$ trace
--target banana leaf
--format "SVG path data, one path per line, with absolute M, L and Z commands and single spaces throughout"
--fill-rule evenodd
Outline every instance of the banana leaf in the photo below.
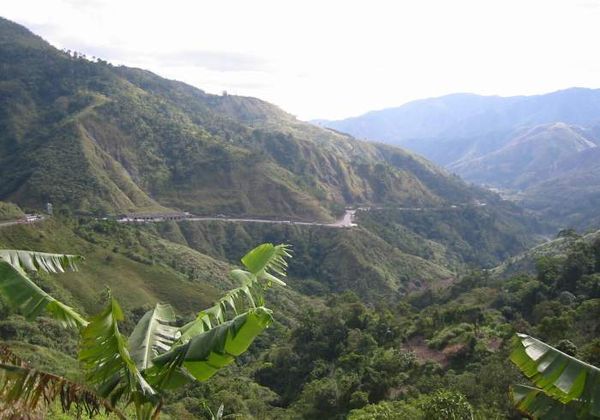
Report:
M 8 304 L 22 312 L 27 318 L 32 319 L 45 311 L 51 316 L 56 319 L 65 327 L 83 328 L 87 325 L 87 321 L 73 309 L 57 300 L 44 291 L 29 278 L 26 271 L 42 271 L 50 273 L 62 273 L 69 269 L 77 270 L 76 262 L 82 257 L 72 255 L 54 254 L 16 250 L 0 250 L 0 291 L 6 298 Z
M 168 351 L 174 342 L 180 335 L 178 328 L 168 324 L 175 322 L 175 313 L 170 305 L 160 304 L 156 304 L 155 308 L 147 312 L 140 320 L 129 337 L 128 344 L 131 356 L 140 371 L 152 367 L 152 359 L 161 353 Z
M 196 379 L 202 381 L 209 379 L 220 369 L 232 363 L 236 357 L 245 352 L 257 336 L 272 323 L 272 314 L 270 310 L 263 307 L 258 307 L 236 317 L 192 338 L 186 343 L 178 346 L 154 359 L 153 364 L 158 368 L 163 367 L 165 371 L 171 369 L 182 368 Z
M 88 326 L 82 332 L 81 347 L 79 358 L 86 372 L 86 378 L 89 383 L 98 386 L 98 391 L 101 396 L 110 400 L 114 406 L 122 398 L 128 401 L 134 400 L 140 402 L 144 401 L 155 402 L 156 393 L 143 377 L 137 367 L 128 350 L 126 341 L 119 331 L 118 322 L 123 320 L 123 313 L 117 302 L 111 297 L 108 305 L 100 314 L 92 318 Z
M 54 401 L 58 401 L 63 411 L 67 412 L 74 408 L 76 413 L 84 413 L 90 417 L 100 413 L 103 408 L 105 412 L 114 414 L 121 419 L 125 419 L 124 415 L 107 401 L 85 386 L 56 375 L 37 370 L 31 367 L 3 345 L 0 349 L 0 418 L 20 418 L 25 413 L 37 413 L 41 416 Z
M 564 404 L 575 402 L 581 405 L 582 411 L 586 415 L 600 417 L 600 369 L 566 354 L 537 339 L 524 334 L 517 335 L 510 358 L 529 379 L 546 395 Z

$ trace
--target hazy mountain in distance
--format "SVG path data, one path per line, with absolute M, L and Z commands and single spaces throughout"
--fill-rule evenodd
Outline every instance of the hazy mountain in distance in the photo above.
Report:
M 557 172 L 562 169 L 561 161 L 579 153 L 597 147 L 596 140 L 589 131 L 560 122 L 523 129 L 498 150 L 475 158 L 466 157 L 447 166 L 454 172 L 459 173 L 467 179 L 482 183 L 508 188 L 523 189 L 549 177 L 556 176 Z
M 516 192 L 522 203 L 547 216 L 558 225 L 568 224 L 576 220 L 578 226 L 586 226 L 596 220 L 590 204 L 597 202 L 593 195 L 598 185 L 594 174 L 596 170 L 593 161 L 584 159 L 588 152 L 600 145 L 600 89 L 572 88 L 542 95 L 506 97 L 457 94 L 411 102 L 400 107 L 370 112 L 361 116 L 338 121 L 317 121 L 319 125 L 325 126 L 363 138 L 399 145 L 433 160 L 468 181 L 493 187 L 512 190 L 512 197 Z M 577 192 L 585 209 L 579 212 L 569 206 L 569 212 L 553 208 L 562 205 L 556 197 L 569 192 L 571 188 Z
M 600 226 L 600 146 L 582 151 L 560 161 L 553 170 L 546 171 L 543 180 L 532 184 L 519 194 L 519 200 L 521 204 L 538 213 L 545 216 L 550 220 L 562 221 L 562 226 L 570 226 L 582 229 Z
M 483 96 L 466 93 L 453 94 L 436 98 L 413 101 L 399 107 L 369 112 L 361 116 L 340 120 L 314 120 L 318 124 L 351 134 L 356 137 L 399 145 L 420 145 L 420 152 L 427 157 L 427 147 L 436 145 L 429 142 L 444 139 L 451 142 L 461 139 L 467 139 L 493 133 L 512 133 L 515 129 L 560 121 L 571 125 L 590 126 L 600 123 L 600 89 L 572 88 L 543 95 L 506 97 L 494 96 Z

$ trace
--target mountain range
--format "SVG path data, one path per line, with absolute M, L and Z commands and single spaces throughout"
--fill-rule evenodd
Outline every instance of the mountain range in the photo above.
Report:
M 579 294 L 563 306 L 562 291 L 525 276 L 506 281 L 499 278 L 503 267 L 487 272 L 513 256 L 516 261 L 532 261 L 525 252 L 547 228 L 524 209 L 488 189 L 472 185 L 424 158 L 393 145 L 363 141 L 344 133 L 302 122 L 273 105 L 256 98 L 210 94 L 183 83 L 165 79 L 147 71 L 85 58 L 82 54 L 57 50 L 19 24 L 0 20 L 0 249 L 21 249 L 84 255 L 79 271 L 53 275 L 32 272 L 32 282 L 86 316 L 102 310 L 109 295 L 120 302 L 125 316 L 118 329 L 129 335 L 138 319 L 158 302 L 171 303 L 177 313 L 177 326 L 188 323 L 229 289 L 240 286 L 238 277 L 228 275 L 248 250 L 261 243 L 288 243 L 293 254 L 287 270 L 286 288 L 275 287 L 264 296 L 274 310 L 275 321 L 241 359 L 210 379 L 164 395 L 163 419 L 206 418 L 210 407 L 228 416 L 252 419 L 372 418 L 383 403 L 415 403 L 405 418 L 438 418 L 411 414 L 430 404 L 430 393 L 443 406 L 452 399 L 477 406 L 476 418 L 503 418 L 513 414 L 507 391 L 516 378 L 507 358 L 512 333 L 531 326 L 546 340 L 573 340 L 583 354 L 596 348 L 597 299 Z M 80 345 L 78 334 L 64 330 L 54 320 L 41 316 L 31 323 L 0 300 L 0 341 L 35 368 L 83 382 L 76 353 Z M 594 133 L 573 123 L 539 122 L 547 126 L 515 132 L 515 143 L 527 143 L 568 131 L 571 143 L 594 164 Z M 213 217 L 123 224 L 107 214 L 171 212 L 175 209 Z M 298 224 L 291 220 L 328 221 L 338 217 L 348 205 L 356 210 L 356 227 L 336 228 L 316 223 Z M 27 213 L 43 210 L 48 202 L 54 203 L 54 215 L 21 223 Z M 221 216 L 276 218 L 281 223 L 254 223 Z M 564 152 L 564 171 L 578 171 L 578 164 Z M 62 415 L 50 407 L 47 418 L 79 418 L 81 412 Z M 543 163 L 533 162 L 530 170 L 541 170 Z M 447 389 L 461 394 L 437 394 Z
M 329 221 L 346 206 L 361 203 L 393 203 L 405 205 L 438 205 L 445 202 L 463 202 L 487 196 L 485 192 L 469 187 L 457 178 L 422 158 L 398 148 L 361 141 L 299 121 L 275 106 L 255 98 L 212 95 L 183 83 L 164 79 L 147 71 L 120 66 L 116 67 L 102 60 L 94 62 L 80 56 L 57 50 L 25 28 L 3 19 L 0 23 L 0 53 L 3 69 L 0 75 L 0 199 L 14 202 L 26 207 L 41 208 L 46 202 L 78 212 L 103 214 L 111 213 L 161 211 L 176 209 L 202 214 L 246 215 Z
M 401 290 L 449 278 L 470 265 L 492 266 L 530 246 L 540 225 L 518 207 L 487 190 L 473 186 L 423 158 L 394 146 L 363 141 L 300 121 L 275 106 L 258 99 L 228 95 L 212 95 L 184 83 L 167 80 L 145 70 L 111 65 L 101 59 L 93 62 L 80 55 L 57 50 L 25 28 L 7 20 L 0 20 L 0 56 L 3 62 L 0 83 L 0 200 L 15 203 L 25 210 L 41 210 L 51 201 L 57 215 L 100 216 L 111 214 L 186 211 L 201 215 L 221 215 L 272 218 L 282 220 L 330 221 L 339 216 L 346 206 L 373 208 L 359 218 L 364 226 L 345 232 L 299 228 L 294 230 L 245 226 L 210 224 L 206 229 L 193 223 L 177 225 L 168 236 L 169 241 L 223 259 L 227 241 L 251 245 L 264 241 L 289 242 L 306 253 L 303 272 L 330 284 L 330 290 L 359 289 L 364 296 L 391 296 Z M 398 209 L 422 208 L 409 214 Z M 357 274 L 364 282 L 353 286 Z M 375 208 L 388 209 L 379 216 Z
M 382 141 L 401 146 L 428 158 L 469 181 L 505 191 L 506 195 L 560 226 L 570 225 L 581 227 L 597 225 L 598 217 L 595 206 L 600 198 L 600 170 L 594 158 L 598 153 L 596 149 L 600 143 L 600 90 L 572 88 L 543 95 L 506 97 L 457 94 L 411 102 L 400 107 L 370 112 L 361 116 L 338 121 L 314 121 L 319 125 L 324 126 L 362 138 Z M 559 197 L 573 194 L 573 200 L 565 207 Z

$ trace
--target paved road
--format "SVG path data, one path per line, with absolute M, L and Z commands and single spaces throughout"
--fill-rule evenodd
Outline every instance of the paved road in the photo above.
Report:
M 274 220 L 264 219 L 242 218 L 212 217 L 197 217 L 195 216 L 179 219 L 183 221 L 216 221 L 235 222 L 254 223 L 277 224 L 297 225 L 308 226 L 316 226 L 336 228 L 347 228 L 357 226 L 353 221 L 356 210 L 347 210 L 343 216 L 337 221 L 332 223 L 306 222 L 286 220 Z M 156 218 L 143 219 L 120 219 L 119 222 L 124 223 L 130 223 L 161 222 L 165 219 L 157 216 Z
M 39 216 L 27 215 L 27 217 L 26 218 L 18 219 L 19 220 L 6 221 L 0 222 L 0 228 L 16 225 L 21 224 L 27 224 L 36 223 L 45 220 L 45 216 Z
M 374 206 L 368 207 L 360 207 L 355 210 L 346 210 L 344 215 L 339 219 L 333 223 L 309 222 L 286 220 L 276 220 L 249 218 L 208 217 L 191 216 L 182 218 L 177 220 L 198 221 L 219 221 L 232 222 L 255 223 L 296 225 L 309 226 L 317 226 L 331 228 L 348 228 L 358 226 L 355 222 L 355 215 L 357 211 L 381 210 L 390 209 L 405 211 L 435 211 L 454 210 L 467 206 L 464 204 L 441 207 L 378 207 Z M 27 215 L 27 217 L 19 220 L 12 221 L 0 222 L 0 228 L 20 224 L 35 223 L 44 220 L 46 216 L 31 215 Z M 152 217 L 150 218 L 124 218 L 117 221 L 121 223 L 153 223 L 166 221 L 164 217 Z M 485 206 L 485 203 L 477 202 L 475 206 Z
M 358 226 L 355 222 L 355 215 L 357 211 L 384 210 L 417 211 L 443 211 L 456 210 L 468 206 L 468 204 L 460 204 L 441 207 L 378 207 L 374 206 L 366 207 L 361 207 L 351 210 L 346 210 L 345 214 L 338 220 L 332 223 L 294 221 L 288 220 L 277 220 L 250 218 L 209 217 L 209 216 L 204 217 L 194 216 L 183 217 L 175 220 L 199 221 L 216 221 L 273 224 L 283 224 L 309 226 L 316 226 L 334 228 L 348 228 Z M 132 217 L 117 220 L 122 223 L 149 223 L 160 222 L 173 219 L 162 217 L 149 217 L 139 218 Z M 485 207 L 486 203 L 477 202 L 473 205 Z
M 6 227 L 14 225 L 24 223 L 20 220 L 16 221 L 12 221 L 0 222 L 0 228 Z
M 332 228 L 348 228 L 358 226 L 355 222 L 355 216 L 357 211 L 381 210 L 390 209 L 405 211 L 432 211 L 455 210 L 466 206 L 465 204 L 442 207 L 378 207 L 374 206 L 368 207 L 360 207 L 355 210 L 346 210 L 344 215 L 339 219 L 333 223 L 309 222 L 286 220 L 273 220 L 267 219 L 245 218 L 211 217 L 206 217 L 192 216 L 179 219 L 177 220 L 198 221 L 219 221 L 232 222 L 255 223 L 296 225 L 309 226 L 316 226 Z M 21 224 L 35 223 L 44 220 L 46 216 L 32 215 L 27 215 L 26 218 L 10 221 L 0 222 L 0 228 Z M 165 221 L 165 217 L 153 217 L 149 218 L 126 218 L 118 220 L 118 222 L 125 223 L 152 223 Z M 478 202 L 474 205 L 483 206 L 487 204 Z

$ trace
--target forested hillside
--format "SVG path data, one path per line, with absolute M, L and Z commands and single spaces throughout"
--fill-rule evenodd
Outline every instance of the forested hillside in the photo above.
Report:
M 58 51 L 22 27 L 3 19 L 0 23 L 0 56 L 4 64 L 1 76 L 0 147 L 0 198 L 39 209 L 49 201 L 59 208 L 97 214 L 152 211 L 175 208 L 201 214 L 227 214 L 329 220 L 345 206 L 360 203 L 392 203 L 435 205 L 450 201 L 466 201 L 484 194 L 422 159 L 400 149 L 363 142 L 300 122 L 274 106 L 254 98 L 211 95 L 183 83 L 166 80 L 146 71 L 124 67 L 115 67 L 101 60 L 94 62 L 79 55 Z
M 444 270 L 422 259 L 410 257 L 363 230 L 331 230 L 327 234 L 308 227 L 282 226 L 275 231 L 256 224 L 253 228 L 221 222 L 205 225 L 182 221 L 131 227 L 110 221 L 59 219 L 0 229 L 0 248 L 19 248 L 80 253 L 87 257 L 79 272 L 53 276 L 42 274 L 34 277 L 43 288 L 84 313 L 93 314 L 102 306 L 104 287 L 110 286 L 131 320 L 121 326 L 128 333 L 133 324 L 155 301 L 172 302 L 183 322 L 193 318 L 196 307 L 209 305 L 222 291 L 234 285 L 225 274 L 251 242 L 285 239 L 294 245 L 294 257 L 290 266 L 289 290 L 278 290 L 269 295 L 276 311 L 276 323 L 239 362 L 207 382 L 189 386 L 169 397 L 162 418 L 208 418 L 203 402 L 214 410 L 223 403 L 226 411 L 247 418 L 346 418 L 366 418 L 380 412 L 405 418 L 427 418 L 427 413 L 451 403 L 452 410 L 466 410 L 486 419 L 516 415 L 507 396 L 508 386 L 523 380 L 508 359 L 510 341 L 515 331 L 526 331 L 589 362 L 598 364 L 598 266 L 598 243 L 574 240 L 564 250 L 564 258 L 540 260 L 537 273 L 497 280 L 482 272 L 473 272 L 453 281 Z M 0 330 L 4 342 L 39 367 L 78 379 L 74 354 L 78 345 L 75 337 L 44 316 L 31 324 L 4 306 Z

